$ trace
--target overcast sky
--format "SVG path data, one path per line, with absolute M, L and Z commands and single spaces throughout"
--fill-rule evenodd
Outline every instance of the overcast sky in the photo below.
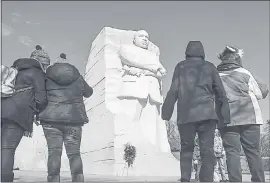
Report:
M 164 91 L 166 94 L 171 82 L 172 73 L 176 64 L 180 61 L 184 59 L 184 54 L 187 43 L 191 40 L 199 40 L 203 43 L 206 54 L 206 59 L 217 65 L 220 61 L 217 59 L 217 55 L 223 50 L 226 44 L 239 47 L 244 49 L 245 53 L 243 61 L 244 66 L 269 85 L 269 1 L 241 1 L 237 2 L 231 1 L 226 2 L 218 1 L 204 1 L 198 2 L 170 1 L 151 1 L 147 2 L 143 1 L 126 2 L 122 1 L 108 2 L 81 1 L 81 2 L 65 1 L 54 2 L 52 1 L 46 1 L 10 2 L 4 1 L 2 4 L 2 63 L 6 65 L 10 66 L 14 60 L 20 57 L 29 57 L 31 52 L 36 44 L 42 45 L 49 54 L 51 59 L 55 59 L 61 52 L 65 52 L 68 56 L 73 64 L 84 74 L 84 70 L 88 57 L 92 42 L 103 27 L 112 27 L 120 29 L 132 30 L 143 29 L 147 30 L 152 41 L 159 46 L 161 54 L 160 59 L 163 64 L 168 71 L 168 75 L 164 80 Z M 264 119 L 269 119 L 269 96 L 267 99 L 260 102 L 262 108 Z M 177 119 L 174 112 L 173 120 Z

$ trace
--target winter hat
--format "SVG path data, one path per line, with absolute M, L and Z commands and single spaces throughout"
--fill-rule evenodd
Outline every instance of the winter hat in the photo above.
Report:
M 187 46 L 185 53 L 186 56 L 189 57 L 202 57 L 204 60 L 205 56 L 204 48 L 201 42 L 199 41 L 190 41 Z
M 38 61 L 42 64 L 46 65 L 50 65 L 50 59 L 48 53 L 45 52 L 40 45 L 38 45 L 36 46 L 36 50 L 34 50 L 31 54 L 30 58 L 32 58 Z
M 244 53 L 243 49 L 238 48 L 230 46 L 226 46 L 222 53 L 219 54 L 218 57 L 221 61 L 228 60 L 234 60 L 240 62 L 241 62 L 241 61 L 243 57 Z
M 56 59 L 56 63 L 66 63 L 67 61 L 66 54 L 65 53 L 61 53 L 59 57 L 59 58 Z

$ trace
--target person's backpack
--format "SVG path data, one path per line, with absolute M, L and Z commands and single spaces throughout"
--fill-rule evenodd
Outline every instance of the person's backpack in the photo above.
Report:
M 18 70 L 16 68 L 12 67 L 8 67 L 1 64 L 1 98 L 5 98 L 13 96 L 15 93 L 20 92 L 34 88 L 32 87 L 28 87 L 16 90 L 15 87 L 15 83 L 18 72 Z

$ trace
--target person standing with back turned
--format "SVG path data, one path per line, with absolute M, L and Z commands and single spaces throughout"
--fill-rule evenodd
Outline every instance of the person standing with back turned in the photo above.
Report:
M 230 182 L 242 182 L 242 178 L 241 159 L 240 155 L 241 151 L 241 144 L 247 159 L 251 175 L 251 182 L 265 182 L 265 178 L 262 160 L 260 153 L 260 127 L 263 123 L 263 120 L 258 100 L 265 99 L 269 91 L 266 85 L 261 83 L 258 79 L 253 76 L 248 70 L 243 67 L 242 60 L 244 53 L 242 49 L 230 46 L 226 46 L 222 53 L 217 56 L 221 61 L 217 68 L 219 72 L 228 97 L 230 110 L 231 120 L 230 124 L 220 129 L 221 136 L 223 140 L 223 144 L 226 152 L 228 176 Z
M 84 104 L 83 97 L 89 98 L 92 94 L 93 90 L 86 82 L 80 74 L 77 68 L 67 62 L 66 55 L 62 53 L 56 63 L 49 67 L 46 73 L 47 78 L 46 83 L 46 88 L 48 101 L 48 105 L 44 111 L 39 116 L 48 146 L 48 161 L 47 165 L 48 171 L 47 182 L 60 182 L 61 154 L 62 156 L 63 143 L 64 143 L 67 155 L 69 159 L 71 174 L 72 178 L 72 182 L 84 182 L 83 166 L 80 154 L 80 150 L 82 133 L 82 126 L 88 122 L 88 120 Z
M 1 112 L 1 182 L 13 182 L 14 178 L 13 168 L 14 164 L 15 151 L 20 143 L 23 136 L 30 137 L 32 136 L 33 128 L 34 116 L 40 112 L 45 108 L 47 104 L 47 100 L 45 86 L 45 71 L 47 67 L 50 63 L 50 59 L 48 54 L 44 51 L 40 45 L 36 45 L 36 49 L 31 54 L 30 58 L 19 58 L 14 62 L 12 67 L 16 69 L 18 72 L 15 79 L 15 92 L 11 97 L 1 98 L 1 105 L 2 103 Z M 30 89 L 23 90 L 28 87 Z
M 190 41 L 187 46 L 185 54 L 186 54 L 186 59 L 176 65 L 172 80 L 171 86 L 168 92 L 164 103 L 162 107 L 162 118 L 165 120 L 170 120 L 173 112 L 176 101 L 178 101 L 177 108 L 177 122 L 181 140 L 180 167 L 181 165 L 181 182 L 189 182 L 191 178 L 192 160 L 194 148 L 194 140 L 196 133 L 198 133 L 200 150 L 200 153 L 202 164 L 199 176 L 200 182 L 212 182 L 215 164 L 214 145 L 214 135 L 217 123 L 224 124 L 229 123 L 229 119 L 230 115 L 229 111 L 228 102 L 219 74 L 214 64 L 204 60 L 205 56 L 203 45 L 200 41 Z M 216 103 L 216 110 L 215 107 L 215 101 Z

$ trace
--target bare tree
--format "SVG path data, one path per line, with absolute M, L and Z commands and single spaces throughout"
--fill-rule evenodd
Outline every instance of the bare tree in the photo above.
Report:
M 264 130 L 261 134 L 260 144 L 261 156 L 264 157 L 270 157 L 270 143 L 269 145 L 270 141 L 270 120 L 267 120 L 267 124 Z
M 166 123 L 168 139 L 172 151 L 180 151 L 180 137 L 177 125 L 177 122 L 175 121 L 167 121 Z

